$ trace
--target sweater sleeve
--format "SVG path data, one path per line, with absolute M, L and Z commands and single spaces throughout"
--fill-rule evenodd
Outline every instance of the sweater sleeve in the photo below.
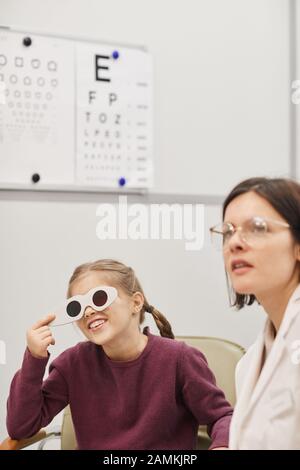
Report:
M 11 383 L 10 392 L 7 403 L 7 429 L 10 437 L 14 439 L 21 439 L 31 437 L 43 427 L 47 426 L 52 420 L 68 403 L 68 386 L 62 374 L 51 364 L 48 377 L 43 383 L 43 378 L 49 357 L 44 359 L 35 358 L 26 348 L 21 369 L 16 373 Z
M 228 447 L 229 439 L 229 430 L 232 413 L 232 408 L 226 399 L 222 390 L 217 387 L 215 378 L 207 363 L 205 356 L 198 350 L 183 343 L 179 362 L 179 366 L 184 402 L 187 407 L 195 417 L 200 425 L 208 425 L 208 433 L 212 440 L 210 449 L 218 447 Z

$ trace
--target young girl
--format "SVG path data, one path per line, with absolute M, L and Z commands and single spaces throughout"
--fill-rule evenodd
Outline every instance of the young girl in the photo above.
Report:
M 282 179 L 253 178 L 245 181 L 236 186 L 227 197 L 223 206 L 223 223 L 211 229 L 214 238 L 221 240 L 226 270 L 231 282 L 235 299 L 233 304 L 240 308 L 251 304 L 256 300 L 261 304 L 267 315 L 265 326 L 254 344 L 238 364 L 236 377 L 237 389 L 237 402 L 233 416 L 230 433 L 230 448 L 235 449 L 300 449 L 300 204 L 300 185 L 294 181 Z
M 69 314 L 74 315 L 83 308 L 85 312 L 77 324 L 88 340 L 80 343 L 64 352 L 50 364 L 48 379 L 42 381 L 49 355 L 47 348 L 55 342 L 49 325 L 56 317 L 51 315 L 36 323 L 27 333 L 27 347 L 22 366 L 13 379 L 8 404 L 7 426 L 10 437 L 17 439 L 29 437 L 50 423 L 54 416 L 70 403 L 77 441 L 79 449 L 195 449 L 198 424 L 206 424 L 212 439 L 211 448 L 226 447 L 232 410 L 223 393 L 217 386 L 203 354 L 182 342 L 175 341 L 170 325 L 163 315 L 148 303 L 132 268 L 114 260 L 101 260 L 79 266 L 74 272 L 69 282 L 68 297 L 79 296 L 68 303 Z M 163 338 L 139 330 L 139 324 L 143 322 L 146 310 L 152 314 Z M 106 294 L 115 293 L 112 303 L 100 312 L 94 304 L 101 304 Z M 94 291 L 98 292 L 89 303 L 85 305 L 86 300 Z

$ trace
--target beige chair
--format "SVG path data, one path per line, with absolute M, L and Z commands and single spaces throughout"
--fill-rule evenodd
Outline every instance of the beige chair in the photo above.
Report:
M 177 336 L 176 339 L 182 341 L 191 346 L 201 351 L 206 356 L 209 366 L 214 374 L 216 379 L 217 384 L 223 391 L 230 404 L 234 407 L 236 401 L 235 388 L 235 369 L 238 362 L 245 353 L 245 349 L 239 345 L 230 341 L 219 338 L 211 337 Z M 206 430 L 206 426 L 199 426 L 197 449 L 207 449 L 211 442 Z
M 183 341 L 189 345 L 198 349 L 206 356 L 208 363 L 214 374 L 218 385 L 224 392 L 228 401 L 234 406 L 235 402 L 235 385 L 234 376 L 236 364 L 243 355 L 245 351 L 242 347 L 232 342 L 218 338 L 208 337 L 185 337 L 177 336 L 177 340 Z M 19 450 L 40 441 L 38 449 L 43 449 L 46 442 L 52 439 L 61 439 L 61 450 L 72 450 L 76 449 L 76 442 L 73 424 L 69 406 L 64 409 L 63 421 L 61 429 L 56 428 L 47 432 L 44 430 L 39 431 L 36 435 L 28 439 L 24 439 L 19 441 L 8 438 L 0 444 L 0 450 Z M 210 440 L 205 427 L 199 427 L 198 440 L 198 449 L 206 449 L 209 447 Z
M 38 442 L 39 441 L 38 450 L 42 450 L 47 442 L 53 439 L 60 439 L 60 444 L 61 450 L 75 450 L 77 446 L 73 424 L 71 414 L 70 408 L 71 407 L 67 406 L 64 411 L 63 415 L 62 426 L 60 427 L 56 427 L 47 431 L 43 429 L 33 436 L 27 439 L 15 440 L 7 438 L 0 444 L 0 450 L 20 450 Z

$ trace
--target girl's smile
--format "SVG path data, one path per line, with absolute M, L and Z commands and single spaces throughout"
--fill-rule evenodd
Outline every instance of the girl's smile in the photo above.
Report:
M 97 331 L 102 328 L 107 321 L 107 318 L 106 318 L 101 317 L 100 319 L 98 315 L 96 315 L 96 316 L 86 323 L 86 328 L 91 330 L 93 332 Z

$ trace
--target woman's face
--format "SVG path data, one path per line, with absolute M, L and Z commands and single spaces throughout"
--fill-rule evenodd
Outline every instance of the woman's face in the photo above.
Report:
M 82 294 L 86 294 L 90 290 L 98 286 L 108 286 L 117 287 L 118 295 L 114 302 L 102 311 L 96 311 L 90 306 L 86 307 L 83 317 L 76 322 L 83 333 L 90 341 L 100 345 L 112 346 L 116 345 L 124 339 L 124 335 L 127 336 L 138 328 L 139 322 L 139 312 L 143 304 L 143 299 L 141 294 L 137 293 L 130 297 L 121 289 L 111 283 L 106 275 L 100 272 L 91 271 L 76 280 L 72 285 L 71 292 L 71 296 Z
M 243 240 L 240 231 L 236 231 L 229 239 L 223 250 L 226 270 L 230 277 L 233 288 L 238 294 L 254 294 L 258 299 L 266 293 L 273 291 L 278 293 L 282 289 L 296 287 L 299 282 L 299 268 L 300 250 L 299 246 L 294 240 L 290 229 L 280 225 L 268 223 L 268 232 L 262 235 L 252 237 L 249 244 Z M 227 207 L 224 218 L 224 222 L 230 222 L 235 227 L 242 226 L 248 220 L 256 216 L 285 223 L 286 221 L 271 205 L 267 200 L 253 192 L 248 192 L 233 199 Z

